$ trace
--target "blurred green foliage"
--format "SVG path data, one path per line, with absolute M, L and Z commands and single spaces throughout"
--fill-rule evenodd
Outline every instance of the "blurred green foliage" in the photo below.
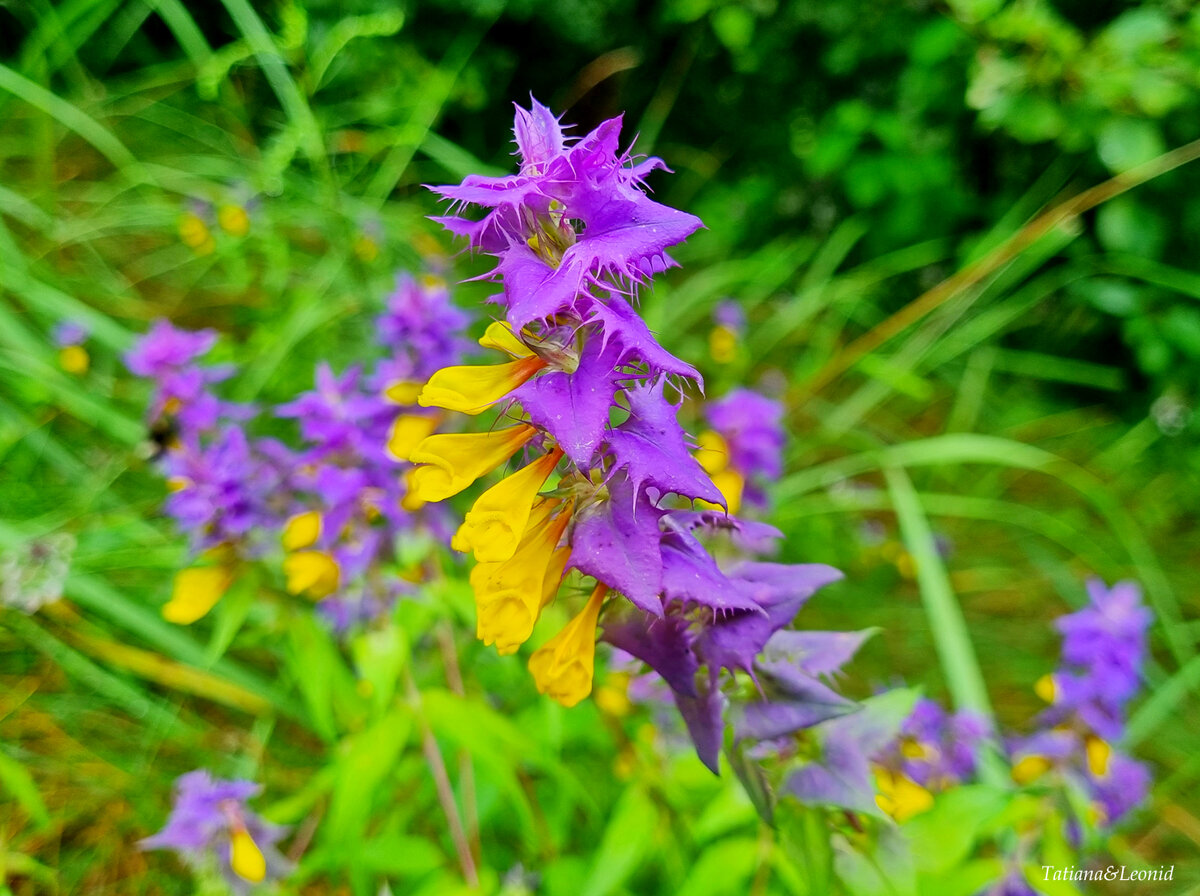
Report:
M 788 473 L 775 494 L 788 559 L 834 562 L 848 579 L 812 605 L 807 626 L 884 629 L 866 648 L 848 688 L 861 696 L 903 677 L 939 696 L 957 691 L 930 659 L 947 623 L 924 611 L 931 597 L 962 609 L 993 705 L 1007 725 L 1037 711 L 1029 686 L 1054 662 L 1049 620 L 1078 599 L 1081 574 L 1138 577 L 1158 614 L 1151 697 L 1133 723 L 1130 746 L 1155 762 L 1159 780 L 1151 810 L 1109 846 L 1119 858 L 1156 863 L 1196 854 L 1197 635 L 1200 351 L 1198 170 L 1180 168 L 1064 223 L 814 387 L 847 346 L 947 276 L 999 247 L 1039 210 L 1197 137 L 1200 14 L 1188 2 L 763 0 L 428 2 L 182 3 L 177 0 L 20 0 L 0 4 L 0 546 L 10 552 L 63 530 L 78 539 L 61 610 L 28 618 L 5 610 L 0 638 L 0 870 L 12 892 L 193 893 L 174 860 L 134 846 L 164 820 L 172 777 L 197 766 L 264 780 L 263 808 L 308 847 L 294 886 L 301 893 L 458 892 L 462 881 L 421 746 L 426 729 L 441 746 L 463 811 L 475 800 L 485 890 L 506 893 L 828 893 L 832 866 L 860 860 L 813 834 L 841 821 L 813 811 L 780 836 L 763 825 L 731 774 L 717 781 L 643 709 L 613 711 L 590 702 L 570 712 L 537 698 L 520 662 L 471 644 L 461 656 L 465 696 L 445 686 L 444 632 L 471 632 L 470 596 L 452 579 L 424 602 L 402 605 L 392 626 L 341 648 L 299 607 L 264 599 L 273 585 L 256 581 L 194 630 L 169 627 L 157 614 L 186 550 L 158 513 L 164 491 L 147 457 L 142 388 L 124 375 L 118 356 L 155 316 L 222 329 L 224 358 L 240 363 L 235 398 L 283 400 L 310 386 L 314 362 L 352 363 L 396 269 L 448 262 L 423 185 L 509 168 L 511 104 L 532 92 L 584 129 L 624 109 L 639 152 L 661 154 L 678 173 L 653 182 L 665 201 L 701 215 L 708 225 L 644 311 L 673 352 L 702 361 L 713 395 L 746 382 L 785 392 L 794 436 Z M 752 327 L 732 362 L 707 356 L 711 308 L 728 295 L 745 305 Z M 45 334 L 62 318 L 90 325 L 92 368 L 81 379 L 60 369 Z M 928 526 L 901 532 L 896 518 L 928 519 L 950 554 L 915 582 L 912 556 L 936 557 Z M 1025 803 L 978 815 L 978 837 L 1035 811 Z M 951 806 L 912 834 L 940 843 L 959 816 Z M 963 848 L 962 883 L 997 870 Z M 460 290 L 465 307 L 488 295 L 476 283 Z M 949 866 L 917 869 L 944 881 Z

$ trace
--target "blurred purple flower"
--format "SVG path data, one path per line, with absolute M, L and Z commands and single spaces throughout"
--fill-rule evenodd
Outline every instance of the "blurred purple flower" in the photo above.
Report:
M 260 792 L 260 786 L 250 781 L 214 779 L 205 769 L 185 774 L 176 780 L 173 808 L 163 830 L 139 842 L 142 849 L 165 849 L 174 851 L 192 866 L 201 866 L 215 858 L 225 879 L 239 893 L 248 893 L 250 884 L 280 877 L 287 873 L 288 863 L 274 846 L 287 833 L 284 828 L 268 824 L 247 807 L 247 800 Z
M 191 537 L 196 551 L 221 544 L 239 544 L 246 548 L 249 537 L 259 531 L 276 529 L 281 523 L 278 496 L 289 474 L 288 453 L 277 443 L 251 443 L 239 426 L 225 426 L 203 442 L 192 433 L 184 435 L 175 449 L 168 452 L 164 460 L 164 470 L 172 490 L 166 501 L 166 510 Z
M 90 329 L 79 322 L 71 320 L 64 320 L 57 323 L 52 330 L 52 342 L 56 347 L 61 348 L 82 345 L 90 336 Z
M 152 326 L 150 331 L 137 342 L 133 349 L 126 354 L 125 362 L 130 371 L 141 377 L 156 378 L 177 371 L 208 352 L 216 344 L 217 334 L 214 330 L 189 331 L 176 328 L 166 319 L 158 319 Z
M 987 722 L 981 717 L 968 711 L 950 713 L 934 700 L 922 698 L 915 705 L 912 712 L 904 722 L 898 738 L 875 760 L 886 767 L 899 770 L 914 782 L 931 791 L 937 791 L 972 779 L 975 774 L 979 753 L 988 736 Z
M 469 316 L 451 303 L 449 291 L 441 278 L 425 277 L 418 280 L 406 271 L 397 275 L 396 288 L 388 298 L 386 311 L 376 319 L 378 341 L 390 355 L 380 366 L 381 375 L 390 381 L 423 381 L 443 367 L 458 363 L 467 352 L 470 344 L 461 336 L 469 323 Z M 387 383 L 378 383 L 380 389 Z
M 729 449 L 729 465 L 743 477 L 746 482 L 744 496 L 747 502 L 761 509 L 767 507 L 768 499 L 765 484 L 778 478 L 784 472 L 782 455 L 786 437 L 782 423 L 784 410 L 781 403 L 748 389 L 736 389 L 724 398 L 705 406 L 705 416 L 710 427 L 723 438 Z
M 1134 581 L 1122 581 L 1108 589 L 1098 578 L 1087 582 L 1090 604 L 1077 612 L 1061 617 L 1056 624 L 1063 637 L 1063 667 L 1053 675 L 1054 700 L 1048 714 L 1056 723 L 1074 715 L 1101 736 L 1110 739 L 1118 738 L 1123 728 L 1126 703 L 1139 691 L 1141 670 L 1146 654 L 1146 632 L 1153 615 L 1141 604 L 1141 590 Z

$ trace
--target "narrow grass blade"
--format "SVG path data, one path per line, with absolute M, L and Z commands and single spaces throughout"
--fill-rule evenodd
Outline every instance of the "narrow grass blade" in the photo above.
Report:
M 957 707 L 981 714 L 995 723 L 982 672 L 979 666 L 962 613 L 951 587 L 946 569 L 937 551 L 934 537 L 918 495 L 907 474 L 901 468 L 886 468 L 884 472 L 904 543 L 915 562 L 918 585 L 948 686 Z

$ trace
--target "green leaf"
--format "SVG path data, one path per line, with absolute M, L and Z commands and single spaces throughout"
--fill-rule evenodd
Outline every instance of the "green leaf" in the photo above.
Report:
M 723 894 L 743 894 L 750 891 L 750 882 L 763 860 L 763 845 L 757 837 L 735 837 L 720 840 L 708 846 L 696 857 L 682 885 L 678 887 L 677 892 L 691 896 L 719 896 Z
M 912 846 L 919 871 L 934 874 L 946 874 L 969 856 L 986 823 L 1006 807 L 1012 795 L 1003 790 L 982 785 L 956 787 L 938 795 L 931 809 L 914 817 L 904 824 L 903 829 Z
M 1146 120 L 1121 117 L 1110 119 L 1100 130 L 1097 140 L 1097 151 L 1103 163 L 1114 173 L 1122 173 L 1166 153 L 1166 146 L 1156 124 Z
M 383 786 L 412 731 L 413 717 L 409 707 L 399 704 L 386 716 L 370 727 L 343 741 L 339 749 L 336 778 L 333 785 L 328 817 L 321 827 L 323 843 L 348 859 L 353 859 L 362 847 L 362 838 L 379 797 L 388 793 L 389 788 Z
M 947 685 L 957 707 L 979 713 L 987 719 L 991 728 L 995 727 L 991 706 L 984 681 L 966 625 L 919 498 L 907 474 L 895 467 L 884 471 L 905 545 L 916 564 L 918 584 Z
M 652 800 L 638 786 L 634 785 L 627 788 L 617 803 L 594 856 L 591 870 L 579 896 L 607 896 L 625 885 L 653 851 L 659 826 L 659 812 Z
M 20 805 L 40 829 L 46 829 L 51 823 L 50 815 L 29 771 L 21 764 L 0 750 L 0 784 Z

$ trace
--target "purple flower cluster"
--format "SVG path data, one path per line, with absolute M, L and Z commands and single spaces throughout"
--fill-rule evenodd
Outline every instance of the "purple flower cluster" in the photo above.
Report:
M 458 358 L 466 345 L 460 334 L 465 316 L 452 306 L 442 281 L 402 276 L 375 328 L 388 350 L 369 375 L 355 366 L 338 375 L 324 362 L 316 369 L 314 389 L 271 409 L 232 404 L 219 398 L 212 387 L 234 373 L 232 366 L 208 367 L 201 362 L 217 341 L 213 331 L 187 332 L 160 320 L 125 359 L 130 370 L 155 382 L 150 421 L 164 442 L 163 469 L 171 489 L 165 509 L 190 535 L 201 565 L 180 575 L 164 614 L 175 622 L 192 622 L 207 612 L 234 579 L 236 563 L 284 549 L 283 569 L 289 591 L 319 600 L 318 610 L 339 631 L 380 616 L 406 588 L 387 567 L 395 558 L 395 540 L 424 526 L 444 530 L 437 514 L 405 503 L 396 443 L 433 430 L 439 415 L 412 405 L 421 379 Z M 297 449 L 271 438 L 250 438 L 245 431 L 250 424 L 266 425 L 271 418 L 296 419 L 301 440 Z
M 223 877 L 238 894 L 248 893 L 251 885 L 282 876 L 288 870 L 288 863 L 275 847 L 286 832 L 283 828 L 267 823 L 247 807 L 246 802 L 261 791 L 260 786 L 250 781 L 214 779 L 206 770 L 196 770 L 177 778 L 173 806 L 167 822 L 161 831 L 141 841 L 142 849 L 171 849 L 190 865 L 199 869 L 216 862 Z
M 130 371 L 153 382 L 154 392 L 150 407 L 150 430 L 158 436 L 164 450 L 163 468 L 172 491 L 165 509 L 190 536 L 195 552 L 217 547 L 235 547 L 245 555 L 253 552 L 249 539 L 253 533 L 279 524 L 279 516 L 271 500 L 291 463 L 285 448 L 277 443 L 251 442 L 245 434 L 241 423 L 254 414 L 254 409 L 221 400 L 212 387 L 234 373 L 231 365 L 207 366 L 200 362 L 216 343 L 217 334 L 210 330 L 194 332 L 179 329 L 160 319 L 124 358 Z
M 1085 818 L 1068 811 L 1068 833 L 1077 845 L 1082 839 L 1083 825 L 1109 827 L 1145 800 L 1151 778 L 1146 767 L 1112 746 L 1123 732 L 1126 706 L 1139 689 L 1150 615 L 1141 603 L 1140 588 L 1130 581 L 1108 588 L 1096 579 L 1088 582 L 1089 606 L 1056 621 L 1064 637 L 1062 669 L 1038 682 L 1035 690 L 1052 704 L 1038 719 L 1036 732 L 1004 741 L 1016 784 L 1043 788 L 1057 800 L 1065 789 L 1083 795 L 1092 806 Z M 977 783 L 983 751 L 997 743 L 984 718 L 968 712 L 950 713 L 935 701 L 920 698 L 898 716 L 894 711 L 907 691 L 889 691 L 864 702 L 860 710 L 831 717 L 812 730 L 819 750 L 786 779 L 785 790 L 805 803 L 831 805 L 868 813 L 882 811 L 901 822 L 932 807 L 937 794 L 959 785 Z M 1022 856 L 1030 844 L 1022 839 L 1018 849 Z M 1020 890 L 1019 875 L 1006 883 Z M 1068 808 L 1080 804 L 1069 799 Z
M 1061 617 L 1056 624 L 1063 637 L 1061 668 L 1039 681 L 1035 690 L 1050 704 L 1039 720 L 1038 730 L 1029 737 L 1014 739 L 1010 749 L 1014 762 L 1014 777 L 1031 782 L 1053 770 L 1089 795 L 1101 824 L 1112 824 L 1144 800 L 1151 780 L 1147 767 L 1113 747 L 1123 734 L 1128 703 L 1140 689 L 1142 668 L 1147 652 L 1146 633 L 1153 616 L 1141 602 L 1141 590 L 1135 582 L 1121 581 L 1109 588 L 1097 578 L 1087 582 L 1089 604 L 1077 612 Z
M 899 772 L 918 785 L 933 793 L 974 778 L 979 752 L 988 737 L 987 721 L 970 711 L 951 713 L 934 700 L 923 698 L 918 700 L 909 716 L 905 719 L 898 737 L 885 752 L 874 758 L 878 764 Z
M 784 408 L 781 403 L 751 390 L 740 388 L 730 392 L 724 399 L 705 405 L 704 414 L 711 431 L 700 435 L 702 450 L 700 460 L 731 502 L 734 494 L 739 494 L 743 503 L 759 511 L 765 510 L 769 504 L 765 484 L 783 473 L 783 451 L 786 438 L 783 423 Z
M 203 433 L 215 427 L 223 417 L 234 416 L 235 409 L 219 400 L 212 391 L 212 386 L 233 374 L 231 366 L 201 366 L 195 362 L 211 350 L 218 338 L 214 330 L 190 331 L 175 328 L 169 321 L 160 319 L 153 324 L 150 330 L 125 357 L 126 366 L 133 374 L 154 381 L 155 393 L 149 411 L 151 424 L 169 421 L 182 430 L 193 433 Z
M 677 419 L 681 381 L 701 382 L 697 370 L 663 350 L 632 305 L 653 275 L 675 264 L 666 252 L 702 226 L 699 219 L 648 198 L 643 178 L 665 165 L 655 157 L 637 161 L 619 147 L 621 118 L 610 119 L 579 140 L 569 139 L 551 111 L 534 101 L 529 110 L 517 108 L 514 131 L 522 166 L 510 177 L 469 177 L 459 185 L 433 188 L 458 209 L 475 205 L 485 211 L 479 220 L 455 214 L 439 220 L 498 261 L 492 273 L 505 320 L 492 324 L 481 343 L 506 353 L 508 362 L 490 367 L 449 367 L 434 374 L 419 395 L 420 405 L 476 414 L 498 405 L 511 425 L 478 434 L 433 434 L 413 446 L 406 456 L 419 465 L 410 480 L 409 501 L 444 501 L 523 450 L 528 463 L 479 497 L 454 539 L 455 547 L 473 552 L 479 562 L 472 574 L 481 639 L 511 653 L 528 639 L 543 608 L 553 600 L 565 572 L 573 569 L 597 581 L 584 609 L 529 659 L 538 690 L 572 706 L 591 691 L 595 640 L 602 610 L 604 638 L 651 665 L 670 686 L 703 760 L 715 771 L 726 705 L 720 684 L 722 670 L 748 672 L 778 690 L 767 729 L 808 719 L 799 708 L 812 686 L 763 667 L 759 656 L 815 589 L 840 575 L 827 567 L 748 562 L 723 570 L 701 540 L 722 531 L 741 537 L 762 536 L 725 514 L 681 509 L 689 501 L 727 508 L 728 501 L 698 461 Z M 763 463 L 761 432 L 752 432 L 745 447 L 755 463 Z M 736 408 L 726 415 L 737 425 Z
M 471 345 L 462 336 L 470 322 L 469 316 L 453 305 L 445 282 L 437 276 L 426 275 L 418 279 L 408 272 L 402 272 L 397 277 L 395 290 L 388 297 L 385 312 L 376 319 L 377 341 L 393 353 L 379 364 L 376 385 L 383 388 L 397 381 L 424 382 L 437 370 L 454 362 L 466 355 Z
M 1142 605 L 1140 587 L 1132 581 L 1122 581 L 1107 589 L 1102 581 L 1093 578 L 1086 583 L 1090 604 L 1077 612 L 1061 617 L 1055 625 L 1063 636 L 1062 666 L 1051 678 L 1053 694 L 1046 721 L 1057 724 L 1074 717 L 1101 737 L 1112 739 L 1119 737 L 1123 729 L 1126 705 L 1141 687 L 1141 670 L 1146 654 L 1146 633 L 1152 618 L 1150 611 Z

